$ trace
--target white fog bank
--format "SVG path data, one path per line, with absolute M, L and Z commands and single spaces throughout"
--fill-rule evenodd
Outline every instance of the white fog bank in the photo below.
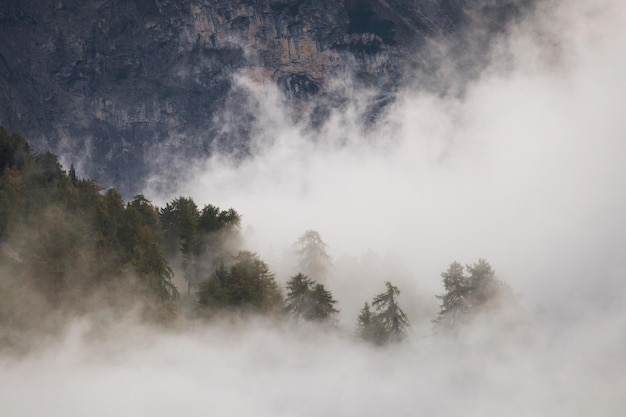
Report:
M 406 87 L 378 125 L 365 128 L 360 118 L 365 94 L 355 92 L 354 102 L 346 109 L 336 111 L 321 133 L 313 134 L 287 116 L 288 111 L 272 86 L 256 84 L 244 79 L 239 82 L 261 101 L 253 159 L 235 162 L 220 154 L 210 159 L 171 196 L 150 195 L 157 202 L 188 194 L 201 204 L 211 203 L 234 208 L 242 214 L 250 248 L 259 252 L 282 281 L 294 272 L 283 266 L 286 254 L 299 235 L 309 228 L 319 231 L 335 261 L 364 258 L 370 252 L 382 259 L 393 259 L 394 268 L 404 271 L 399 277 L 381 275 L 374 284 L 368 277 L 365 291 L 357 291 L 355 305 L 360 305 L 384 280 L 399 281 L 401 290 L 431 297 L 441 292 L 440 274 L 454 259 L 467 264 L 486 257 L 501 278 L 530 300 L 554 312 L 621 302 L 624 295 L 626 268 L 626 186 L 626 119 L 622 114 L 626 104 L 626 35 L 626 6 L 617 0 L 548 3 L 540 7 L 536 17 L 511 29 L 511 36 L 500 41 L 492 51 L 491 63 L 461 98 L 434 95 Z M 364 279 L 338 270 L 328 286 L 340 289 Z
M 577 0 L 543 7 L 534 20 L 519 25 L 492 51 L 492 63 L 461 97 L 448 97 L 406 88 L 376 126 L 365 129 L 360 121 L 362 95 L 355 92 L 355 103 L 336 113 L 321 132 L 313 136 L 290 118 L 273 88 L 241 79 L 241 84 L 262 100 L 253 159 L 237 162 L 216 154 L 172 195 L 145 194 L 158 205 L 180 195 L 193 197 L 197 203 L 232 207 L 242 214 L 247 241 L 284 283 L 292 272 L 286 255 L 298 237 L 308 228 L 319 231 L 335 263 L 327 285 L 338 300 L 340 326 L 335 330 L 251 320 L 241 324 L 193 323 L 175 331 L 150 328 L 130 322 L 100 327 L 85 319 L 69 326 L 67 336 L 20 358 L 0 356 L 0 415 L 21 417 L 174 416 L 510 416 L 616 417 L 626 410 L 626 122 L 626 3 L 615 0 Z M 438 306 L 434 295 L 442 292 L 440 273 L 454 260 L 470 263 L 486 257 L 502 280 L 519 293 L 529 311 L 528 322 L 518 328 L 473 327 L 456 341 L 432 336 L 429 326 Z M 388 279 L 401 289 L 400 302 L 414 325 L 404 344 L 375 349 L 353 338 L 357 310 L 379 291 Z
M 268 416 L 456 416 L 522 416 L 613 417 L 621 414 L 625 405 L 626 371 L 623 357 L 624 337 L 596 323 L 582 323 L 550 337 L 538 330 L 531 339 L 515 338 L 507 340 L 482 337 L 454 343 L 434 338 L 412 338 L 403 344 L 382 349 L 370 348 L 343 335 L 304 326 L 298 329 L 253 322 L 240 326 L 222 327 L 216 324 L 178 334 L 155 333 L 138 325 L 95 340 L 89 335 L 87 322 L 75 324 L 63 343 L 16 363 L 0 358 L 0 408 L 5 416 L 36 417 L 43 415 L 68 417 L 97 416 Z

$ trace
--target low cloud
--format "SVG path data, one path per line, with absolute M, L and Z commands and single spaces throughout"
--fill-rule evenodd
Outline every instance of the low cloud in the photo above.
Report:
M 626 6 L 617 0 L 542 3 L 534 18 L 511 28 L 509 36 L 494 44 L 490 65 L 458 95 L 434 94 L 406 87 L 374 126 L 361 123 L 368 96 L 355 91 L 355 99 L 334 112 L 320 131 L 313 132 L 300 123 L 273 87 L 242 79 L 239 84 L 260 102 L 251 157 L 242 159 L 218 153 L 195 169 L 172 195 L 145 193 L 159 204 L 179 195 L 190 195 L 200 204 L 210 203 L 242 212 L 249 248 L 258 252 L 282 282 L 294 272 L 289 259 L 293 244 L 305 230 L 316 229 L 327 244 L 334 266 L 327 284 L 339 301 L 340 321 L 337 329 L 254 320 L 232 323 L 188 324 L 188 328 L 164 331 L 124 321 L 98 328 L 89 318 L 71 324 L 64 338 L 21 359 L 0 356 L 0 402 L 5 415 L 172 415 L 345 416 L 401 415 L 616 416 L 624 409 L 626 328 L 625 312 L 626 236 L 625 140 L 626 85 L 621 81 L 626 70 Z M 434 295 L 443 292 L 440 274 L 454 260 L 470 263 L 486 257 L 501 278 L 523 297 L 527 321 L 517 326 L 477 324 L 456 341 L 432 335 L 429 327 L 438 307 Z M 355 340 L 352 332 L 358 309 L 390 280 L 401 288 L 401 304 L 414 324 L 407 341 L 394 347 L 374 348 Z
M 62 416 L 161 415 L 183 414 L 187 416 L 215 415 L 302 416 L 335 415 L 339 416 L 392 414 L 445 416 L 462 414 L 472 416 L 497 415 L 523 416 L 544 414 L 568 416 L 614 416 L 623 409 L 624 365 L 622 357 L 623 337 L 594 321 L 565 329 L 545 328 L 546 333 L 535 329 L 531 338 L 515 337 L 503 338 L 473 337 L 453 344 L 443 339 L 413 337 L 403 344 L 382 349 L 367 346 L 343 334 L 304 325 L 298 328 L 259 321 L 198 327 L 179 333 L 159 332 L 134 324 L 130 332 L 126 323 L 119 323 L 108 329 L 102 329 L 94 339 L 89 322 L 76 322 L 62 344 L 16 363 L 1 359 L 0 398 L 6 415 L 37 416 L 43 412 Z
M 335 260 L 362 256 L 372 251 L 383 258 L 394 258 L 412 273 L 412 286 L 406 290 L 434 294 L 441 291 L 439 274 L 453 260 L 470 263 L 481 257 L 488 258 L 500 276 L 522 294 L 549 309 L 577 309 L 571 299 L 590 304 L 621 300 L 624 288 L 619 282 L 626 269 L 621 254 L 626 244 L 622 214 L 626 206 L 626 193 L 621 185 L 626 147 L 622 138 L 626 122 L 620 115 L 626 96 L 621 78 L 626 65 L 626 43 L 620 35 L 625 20 L 624 7 L 612 0 L 591 4 L 582 1 L 567 4 L 549 3 L 539 6 L 535 17 L 511 28 L 510 35 L 492 44 L 490 65 L 457 96 L 440 95 L 406 87 L 376 125 L 364 125 L 363 118 L 369 95 L 353 91 L 354 100 L 333 112 L 321 130 L 312 132 L 294 118 L 273 85 L 262 85 L 242 78 L 239 84 L 260 102 L 251 158 L 242 160 L 218 154 L 205 162 L 175 193 L 238 209 L 250 229 L 249 244 L 267 259 L 273 269 L 281 271 L 281 257 L 305 229 L 319 230 Z M 341 276 L 339 280 L 358 281 L 358 277 Z M 176 194 L 154 197 L 162 202 Z M 380 282 L 394 277 L 380 276 Z

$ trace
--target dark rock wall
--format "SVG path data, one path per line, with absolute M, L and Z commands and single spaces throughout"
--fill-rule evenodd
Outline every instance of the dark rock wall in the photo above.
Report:
M 328 78 L 340 73 L 355 73 L 358 79 L 389 91 L 400 81 L 404 58 L 420 47 L 425 38 L 454 32 L 463 25 L 467 3 L 483 7 L 487 1 L 329 0 L 228 0 L 60 0 L 49 2 L 30 0 L 4 0 L 0 5 L 0 123 L 23 134 L 39 149 L 51 149 L 77 164 L 82 174 L 96 178 L 104 184 L 117 186 L 127 196 L 140 189 L 148 173 L 165 167 L 153 164 L 154 155 L 165 151 L 182 158 L 210 153 L 213 148 L 244 148 L 253 114 L 240 114 L 240 126 L 226 130 L 218 126 L 221 113 L 228 107 L 241 107 L 247 101 L 244 93 L 233 88 L 232 75 L 240 71 L 259 81 L 277 83 L 291 100 L 304 101 L 326 92 Z

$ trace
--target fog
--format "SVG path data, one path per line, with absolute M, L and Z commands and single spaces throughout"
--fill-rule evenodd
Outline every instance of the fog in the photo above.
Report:
M 623 39 L 624 8 L 618 1 L 585 2 L 540 5 L 537 16 L 511 29 L 511 35 L 496 42 L 491 52 L 491 64 L 457 96 L 425 93 L 415 77 L 375 126 L 365 126 L 362 117 L 368 103 L 368 92 L 350 89 L 349 79 L 340 81 L 337 87 L 350 92 L 354 100 L 334 112 L 321 132 L 311 133 L 281 98 L 272 84 L 258 84 L 240 76 L 239 85 L 259 101 L 259 120 L 254 129 L 253 157 L 243 161 L 220 154 L 200 165 L 171 195 L 148 194 L 160 203 L 180 195 L 191 195 L 196 201 L 232 207 L 242 213 L 250 247 L 258 252 L 284 280 L 292 271 L 284 265 L 290 246 L 308 228 L 319 231 L 338 267 L 346 264 L 345 259 L 357 260 L 377 255 L 408 288 L 406 292 L 425 294 L 428 298 L 440 291 L 440 274 L 454 259 L 466 264 L 482 257 L 491 262 L 499 276 L 527 298 L 554 312 L 580 309 L 580 303 L 596 305 L 621 301 L 626 263 L 622 255 L 626 246 L 624 214 L 626 203 L 623 132 L 626 123 L 621 115 L 626 99 L 626 86 L 620 81 L 626 65 L 626 43 Z M 379 284 L 335 268 L 334 285 L 338 288 L 359 280 L 370 291 Z M 396 280 L 394 276 L 380 276 L 377 281 Z M 432 45 L 440 56 L 444 46 Z
M 319 231 L 334 262 L 326 284 L 339 301 L 339 323 L 336 329 L 255 320 L 186 325 L 176 330 L 157 329 L 131 320 L 101 326 L 89 318 L 73 321 L 64 337 L 22 358 L 0 357 L 0 411 L 7 416 L 201 415 L 318 416 L 323 415 L 616 416 L 626 407 L 626 284 L 626 186 L 626 118 L 621 114 L 626 107 L 626 35 L 626 5 L 617 0 L 577 1 L 543 4 L 535 17 L 516 26 L 492 47 L 489 66 L 458 95 L 434 94 L 421 86 L 417 74 L 374 126 L 361 122 L 371 92 L 353 90 L 353 100 L 335 111 L 320 132 L 310 132 L 272 85 L 250 81 L 243 73 L 236 81 L 261 103 L 250 159 L 241 160 L 220 153 L 194 167 L 171 195 L 158 194 L 158 177 L 145 194 L 159 205 L 178 195 L 193 197 L 198 203 L 232 207 L 242 214 L 247 246 L 261 255 L 282 283 L 295 272 L 290 257 L 294 242 L 308 228 Z M 437 295 L 443 291 L 440 274 L 452 261 L 471 262 L 484 257 L 523 300 L 522 325 L 476 325 L 454 340 L 431 335 L 431 321 L 437 314 Z M 383 289 L 383 281 L 391 281 L 401 289 L 400 302 L 414 325 L 405 343 L 377 349 L 355 339 L 352 332 L 360 306 Z M 339 80 L 336 87 L 351 90 L 350 80 Z
M 463 415 L 475 416 L 494 415 L 526 416 L 545 415 L 580 416 L 618 416 L 624 405 L 623 332 L 614 332 L 600 316 L 547 338 L 537 333 L 532 340 L 446 342 L 434 338 L 412 339 L 400 345 L 377 350 L 334 332 L 326 333 L 307 327 L 287 328 L 254 321 L 225 327 L 215 324 L 170 334 L 123 323 L 94 339 L 89 323 L 77 322 L 63 342 L 18 362 L 2 359 L 0 383 L 3 415 L 36 416 L 42 415 L 79 416 L 143 415 L 160 416 L 246 415 L 273 416 L 431 415 L 436 416 Z M 623 317 L 619 322 L 623 331 Z

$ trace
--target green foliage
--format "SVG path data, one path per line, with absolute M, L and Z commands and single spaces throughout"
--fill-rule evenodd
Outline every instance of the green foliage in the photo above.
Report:
M 206 280 L 200 283 L 200 287 L 197 293 L 198 304 L 201 310 L 212 312 L 225 309 L 266 313 L 278 312 L 284 309 L 284 300 L 275 280 L 266 263 L 261 260 L 255 252 L 241 251 L 234 259 L 234 263 L 229 267 L 222 265 Z
M 333 307 L 338 302 L 333 299 L 331 292 L 325 289 L 324 285 L 317 283 L 306 276 L 300 273 L 290 279 L 287 283 L 286 309 L 290 315 L 297 319 L 301 318 L 308 321 L 323 321 L 328 319 L 339 311 Z
M 434 323 L 438 326 L 450 329 L 455 328 L 458 324 L 466 319 L 467 313 L 470 307 L 470 285 L 467 278 L 464 274 L 464 268 L 459 262 L 453 262 L 447 270 L 441 274 L 446 293 L 437 296 L 442 302 L 440 308 L 440 313 Z
M 144 301 L 153 302 L 172 312 L 172 302 L 178 298 L 178 293 L 171 281 L 172 272 L 164 257 L 160 244 L 161 227 L 157 210 L 144 196 L 138 196 L 126 206 L 120 194 L 114 190 L 109 190 L 103 195 L 103 189 L 96 182 L 86 179 L 78 179 L 73 166 L 67 175 L 52 153 L 33 154 L 27 142 L 18 135 L 10 135 L 0 126 L 0 243 L 13 255 L 10 259 L 2 258 L 3 262 L 16 264 L 20 282 L 44 296 L 51 306 L 84 310 L 88 299 L 95 293 L 106 288 L 117 287 L 132 295 L 140 295 Z
M 365 302 L 364 306 L 361 310 L 357 319 L 357 335 L 362 338 L 362 339 L 375 344 L 383 340 L 382 334 L 381 333 L 382 327 L 376 315 L 372 313 L 369 303 Z
M 49 152 L 44 152 L 46 153 L 35 155 L 35 161 L 39 168 L 41 172 L 41 179 L 49 184 L 54 183 L 60 182 L 64 174 L 61 166 L 57 159 L 56 155 Z
M 174 271 L 180 271 L 187 282 L 188 294 L 196 290 L 199 310 L 211 313 L 218 311 L 247 311 L 259 313 L 288 313 L 297 320 L 318 321 L 330 320 L 337 312 L 332 293 L 317 281 L 327 278 L 331 262 L 324 243 L 317 231 L 307 230 L 295 244 L 301 272 L 286 282 L 287 295 L 285 300 L 267 264 L 254 253 L 239 250 L 241 216 L 233 209 L 225 210 L 206 204 L 201 210 L 190 197 L 178 197 L 159 210 L 142 194 L 126 204 L 120 193 L 113 189 L 105 190 L 93 180 L 77 178 L 74 166 L 66 174 L 55 155 L 48 152 L 35 155 L 25 139 L 0 127 L 0 322 L 12 314 L 6 303 L 10 300 L 12 306 L 30 304 L 23 294 L 33 290 L 52 307 L 87 311 L 95 293 L 115 288 L 110 294 L 127 295 L 156 307 L 155 316 L 173 316 L 180 294 L 173 283 Z M 442 275 L 445 293 L 437 296 L 441 301 L 441 310 L 434 321 L 437 329 L 457 329 L 475 317 L 513 299 L 510 289 L 495 277 L 495 272 L 487 261 L 481 259 L 476 263 L 464 267 L 454 261 Z M 386 290 L 364 305 L 358 316 L 357 333 L 365 340 L 380 345 L 403 340 L 410 323 L 398 303 L 399 289 L 386 281 Z
M 22 175 L 18 169 L 14 167 L 6 167 L 0 179 L 0 240 L 5 239 L 9 235 L 10 226 L 14 225 L 25 205 L 25 195 Z
M 232 209 L 222 211 L 217 207 L 208 204 L 200 211 L 195 203 L 191 198 L 179 197 L 166 205 L 159 213 L 164 228 L 163 242 L 170 261 L 179 266 L 188 285 L 188 293 L 196 290 L 201 279 L 205 277 L 218 265 L 225 262 L 236 253 L 235 248 L 239 246 L 240 215 Z
M 193 248 L 193 237 L 197 232 L 199 215 L 197 206 L 191 198 L 180 197 L 167 204 L 160 211 L 159 215 L 163 225 L 165 242 L 170 245 L 167 249 L 172 252 L 177 252 L 178 248 L 182 252 L 186 254 L 190 253 Z
M 442 301 L 438 317 L 433 321 L 437 330 L 454 331 L 461 327 L 478 314 L 497 306 L 502 300 L 513 298 L 510 289 L 501 281 L 495 278 L 495 273 L 490 264 L 485 259 L 480 259 L 476 264 L 463 266 L 457 262 L 453 262 L 447 270 L 441 274 L 443 281 L 445 293 L 436 297 Z
M 372 306 L 376 312 L 375 315 L 376 319 L 380 324 L 382 330 L 382 334 L 384 342 L 391 341 L 399 341 L 404 338 L 406 332 L 406 328 L 409 327 L 409 322 L 405 314 L 399 306 L 397 299 L 400 293 L 399 289 L 388 282 L 385 283 L 387 289 L 385 292 L 378 295 L 372 300 Z
M 70 168 L 68 174 L 70 181 L 70 183 L 74 186 L 76 186 L 78 181 L 78 180 L 75 168 L 73 164 L 73 162 L 70 166 Z
M 407 329 L 410 325 L 409 321 L 405 314 L 399 306 L 397 299 L 400 293 L 399 289 L 391 284 L 390 282 L 386 282 L 386 291 L 377 295 L 372 301 L 371 305 L 375 312 L 372 312 L 368 303 L 365 304 L 358 317 L 357 326 L 357 334 L 363 339 L 378 345 L 401 341 L 406 335 Z
M 122 236 L 119 240 L 126 249 L 125 254 L 129 259 L 135 270 L 146 285 L 163 301 L 172 301 L 179 297 L 177 289 L 171 282 L 173 274 L 164 256 L 162 248 L 159 243 L 160 225 L 157 208 L 150 203 L 143 195 L 137 195 L 127 206 L 123 216 L 119 231 Z
M 24 138 L 17 134 L 9 134 L 7 130 L 2 126 L 0 126 L 0 172 L 4 172 L 5 169 L 9 167 L 14 167 L 21 171 L 23 171 L 33 161 L 33 157 L 31 149 L 28 143 Z
M 286 301 L 286 308 L 289 313 L 296 318 L 298 318 L 306 314 L 309 308 L 310 296 L 314 282 L 307 277 L 307 276 L 300 273 L 291 278 L 286 285 L 287 290 Z

